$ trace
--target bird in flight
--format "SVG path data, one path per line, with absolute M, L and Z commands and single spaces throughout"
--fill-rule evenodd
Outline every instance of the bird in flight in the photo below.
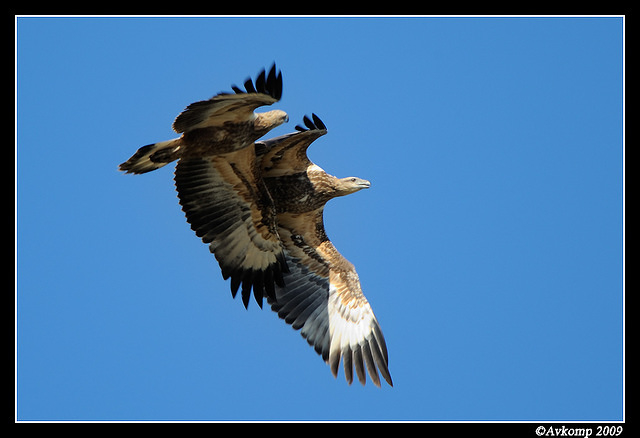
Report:
M 256 108 L 278 102 L 282 95 L 282 77 L 273 64 L 268 73 L 263 69 L 254 81 L 249 78 L 244 83 L 244 89 L 232 85 L 233 93 L 220 93 L 207 100 L 192 103 L 174 120 L 173 128 L 181 137 L 144 146 L 118 168 L 124 172 L 140 174 L 155 170 L 177 160 L 174 179 L 180 204 L 191 227 L 216 257 L 224 279 L 229 279 L 233 298 L 239 291 L 244 305 L 248 307 L 252 293 L 257 304 L 262 308 L 264 299 L 278 315 L 300 333 L 330 367 L 332 374 L 336 377 L 342 360 L 346 381 L 352 384 L 354 368 L 359 381 L 365 385 L 367 372 L 374 385 L 380 386 L 380 375 L 392 386 L 386 344 L 378 322 L 363 292 L 354 266 L 338 252 L 325 233 L 323 213 L 327 201 L 370 187 L 370 182 L 356 177 L 338 178 L 327 173 L 307 157 L 307 149 L 316 140 L 327 133 L 327 127 L 317 115 L 304 116 L 302 125 L 296 125 L 296 132 L 265 140 L 259 140 L 274 128 L 288 121 L 288 115 L 279 109 L 257 114 Z

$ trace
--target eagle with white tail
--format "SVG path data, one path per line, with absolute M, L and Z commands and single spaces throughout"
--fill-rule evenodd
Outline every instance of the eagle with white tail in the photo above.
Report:
M 332 373 L 336 377 L 342 360 L 346 380 L 352 384 L 354 368 L 359 381 L 365 385 L 367 372 L 374 385 L 380 386 L 380 375 L 391 385 L 386 344 L 378 322 L 364 295 L 354 266 L 341 255 L 328 238 L 324 228 L 323 213 L 326 204 L 330 199 L 354 193 L 371 185 L 368 181 L 356 177 L 336 178 L 309 160 L 306 150 L 315 140 L 327 133 L 326 125 L 315 115 L 303 118 L 304 126 L 296 126 L 297 132 L 266 140 L 259 140 L 272 129 L 288 121 L 288 115 L 279 109 L 255 114 L 256 108 L 278 102 L 282 95 L 282 76 L 273 65 L 267 74 L 263 69 L 254 81 L 246 79 L 243 90 L 233 85 L 233 93 L 220 93 L 208 100 L 192 103 L 174 120 L 173 128 L 181 137 L 141 147 L 129 160 L 120 165 L 120 170 L 136 174 L 149 172 L 177 160 L 175 180 L 179 201 L 192 229 L 207 244 L 219 263 L 224 279 L 229 279 L 233 297 L 240 291 L 244 306 L 248 307 L 252 290 L 255 301 L 262 307 L 264 297 L 275 312 L 302 335 L 330 366 Z

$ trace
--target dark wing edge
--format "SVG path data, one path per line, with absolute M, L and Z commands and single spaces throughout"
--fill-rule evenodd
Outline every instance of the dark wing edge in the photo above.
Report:
M 327 130 L 326 126 L 318 116 L 313 112 L 311 120 L 306 114 L 303 118 L 304 127 L 301 125 L 295 125 L 295 129 L 302 132 L 309 130 Z
M 283 88 L 282 74 L 279 70 L 276 74 L 276 66 L 274 61 L 267 75 L 265 68 L 263 68 L 255 79 L 255 86 L 250 77 L 245 80 L 244 84 L 245 90 L 240 89 L 237 85 L 231 85 L 232 90 L 237 94 L 250 93 L 260 93 L 268 95 L 272 97 L 277 101 L 281 100 Z
M 275 298 L 275 285 L 284 286 L 283 275 L 288 270 L 283 248 L 278 236 L 275 221 L 275 210 L 268 212 L 273 208 L 268 192 L 262 191 L 261 199 L 246 199 L 233 188 L 233 184 L 228 182 L 212 164 L 209 159 L 183 159 L 178 162 L 175 173 L 175 182 L 180 203 L 188 221 L 194 231 L 210 249 L 218 261 L 224 279 L 229 279 L 233 298 L 241 288 L 243 305 L 247 308 L 252 289 L 256 301 L 261 308 L 264 295 Z M 268 239 L 256 228 L 256 224 L 271 228 L 271 235 Z M 256 209 L 256 203 L 261 207 Z
M 368 303 L 364 300 L 360 309 L 365 316 L 358 321 L 354 320 L 348 309 L 339 309 L 335 302 L 341 299 L 327 277 L 314 273 L 298 259 L 291 257 L 287 252 L 286 257 L 290 272 L 284 275 L 285 287 L 276 287 L 276 300 L 267 299 L 273 311 L 295 330 L 300 330 L 301 335 L 314 349 L 330 367 L 332 375 L 336 378 L 342 361 L 346 381 L 350 385 L 353 381 L 353 369 L 355 368 L 357 378 L 363 386 L 366 382 L 367 373 L 376 387 L 381 387 L 380 374 L 391 387 L 393 384 L 388 367 L 388 354 L 385 340 L 379 325 Z
M 365 369 L 376 386 L 381 387 L 378 370 L 390 386 L 394 386 L 388 368 L 388 356 L 386 343 L 378 322 L 368 302 L 362 297 L 357 308 L 341 306 L 338 302 L 342 299 L 339 295 L 332 293 L 330 297 L 329 313 L 334 326 L 328 362 L 334 376 L 337 375 L 341 358 L 347 382 L 351 383 L 353 376 L 352 370 L 354 367 L 359 381 L 364 385 L 366 380 Z

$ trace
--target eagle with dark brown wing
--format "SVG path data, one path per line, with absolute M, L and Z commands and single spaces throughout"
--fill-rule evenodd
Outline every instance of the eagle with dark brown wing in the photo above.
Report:
M 386 344 L 376 317 L 363 293 L 355 268 L 335 248 L 325 233 L 323 218 L 324 205 L 331 199 L 353 193 L 371 185 L 368 181 L 355 177 L 337 178 L 327 173 L 309 160 L 306 150 L 315 140 L 327 132 L 325 124 L 315 115 L 303 118 L 305 127 L 297 125 L 297 132 L 262 141 L 256 141 L 268 131 L 288 120 L 286 113 L 277 110 L 256 114 L 254 109 L 280 101 L 283 79 L 273 66 L 267 75 L 263 69 L 254 83 L 249 78 L 245 83 L 245 91 L 233 86 L 234 94 L 221 93 L 206 101 L 190 104 L 175 120 L 173 129 L 182 134 L 180 138 L 142 147 L 127 161 L 119 166 L 126 173 L 144 173 L 178 160 L 174 177 L 180 203 L 193 230 L 210 248 L 220 265 L 223 277 L 231 279 L 231 290 L 234 298 L 240 288 L 244 306 L 248 307 L 251 291 L 261 308 L 265 294 L 273 310 L 304 337 L 325 360 L 336 377 L 342 360 L 346 379 L 351 385 L 354 367 L 359 381 L 365 385 L 367 372 L 375 385 L 380 386 L 380 375 L 391 385 Z
M 253 111 L 260 106 L 270 105 L 280 100 L 282 93 L 282 76 L 273 65 L 268 74 L 263 69 L 254 83 L 249 78 L 244 83 L 246 91 L 234 86 L 235 94 L 220 93 L 208 100 L 192 103 L 174 120 L 173 129 L 182 134 L 179 138 L 142 147 L 128 160 L 120 165 L 120 170 L 137 174 L 149 172 L 178 159 L 175 178 L 180 203 L 188 221 L 198 237 L 208 244 L 219 263 L 225 279 L 231 278 L 231 288 L 234 298 L 241 285 L 243 302 L 247 305 L 253 288 L 255 299 L 261 304 L 264 292 L 273 297 L 275 285 L 283 285 L 282 273 L 288 271 L 281 242 L 278 235 L 274 206 L 256 164 L 254 142 L 272 129 L 289 120 L 287 114 L 280 109 L 258 114 Z
M 340 254 L 326 235 L 323 219 L 324 207 L 329 200 L 370 187 L 370 182 L 356 177 L 338 178 L 329 174 L 309 160 L 306 152 L 311 143 L 327 132 L 324 124 L 314 113 L 313 120 L 304 117 L 305 128 L 297 125 L 298 132 L 256 143 L 263 176 L 276 207 L 278 231 L 285 248 L 289 272 L 284 274 L 285 287 L 276 287 L 276 297 L 268 299 L 274 311 L 295 329 L 300 329 L 301 333 L 330 366 L 332 373 L 336 376 L 342 358 L 346 380 L 351 383 L 353 379 L 353 367 L 361 384 L 366 382 L 365 367 L 376 387 L 381 385 L 376 367 L 391 386 L 392 381 L 388 368 L 388 355 L 385 341 L 377 320 L 361 289 L 359 278 L 353 265 Z

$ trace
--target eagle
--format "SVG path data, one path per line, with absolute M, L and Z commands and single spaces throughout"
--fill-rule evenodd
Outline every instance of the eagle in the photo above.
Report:
M 271 309 L 301 334 L 330 367 L 336 378 L 342 361 L 346 382 L 353 383 L 353 369 L 361 384 L 366 384 L 366 373 L 377 387 L 381 386 L 380 374 L 389 385 L 393 386 L 388 367 L 388 352 L 380 326 L 363 292 L 355 268 L 335 247 L 326 235 L 322 213 L 328 201 L 370 187 L 370 181 L 355 177 L 338 178 L 327 173 L 308 158 L 307 149 L 316 140 L 327 133 L 327 127 L 316 114 L 305 116 L 294 132 L 266 140 L 259 140 L 270 130 L 289 120 L 285 111 L 254 112 L 258 107 L 277 103 L 282 95 L 282 77 L 273 64 L 268 74 L 263 68 L 254 82 L 249 78 L 244 83 L 244 90 L 234 85 L 234 94 L 222 92 L 208 100 L 191 103 L 174 121 L 173 127 L 182 137 L 144 146 L 118 168 L 124 172 L 138 174 L 149 172 L 177 160 L 174 179 L 179 201 L 188 223 L 216 257 L 224 279 L 229 279 L 233 298 L 240 291 L 244 307 L 248 308 L 252 292 L 257 305 L 262 308 L 265 297 Z

